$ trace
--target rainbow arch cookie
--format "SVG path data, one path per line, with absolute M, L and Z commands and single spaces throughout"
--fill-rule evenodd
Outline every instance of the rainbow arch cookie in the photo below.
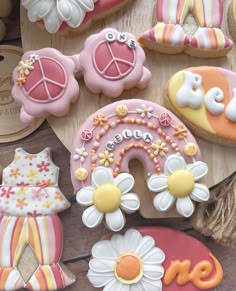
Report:
M 105 290 L 123 290 L 164 291 L 195 291 L 206 290 L 211 291 L 221 284 L 223 277 L 223 270 L 220 263 L 208 248 L 196 239 L 184 233 L 163 227 L 144 227 L 136 229 L 129 229 L 123 234 L 117 234 L 96 243 L 92 249 L 92 257 L 89 263 L 89 270 L 87 275 L 90 282 L 94 287 Z
M 129 161 L 136 159 L 140 160 L 146 170 L 147 188 L 156 194 L 153 200 L 154 207 L 159 211 L 167 211 L 176 205 L 176 209 L 181 216 L 190 217 L 194 211 L 194 201 L 201 202 L 209 199 L 209 191 L 206 186 L 197 182 L 208 173 L 208 167 L 201 159 L 200 150 L 194 138 L 184 124 L 169 111 L 153 102 L 136 99 L 119 101 L 106 106 L 90 116 L 80 128 L 75 137 L 71 157 L 71 174 L 72 182 L 77 193 L 77 202 L 83 206 L 88 207 L 84 212 L 82 218 L 85 225 L 92 228 L 100 224 L 104 216 L 110 229 L 116 231 L 121 230 L 125 223 L 122 212 L 131 213 L 138 210 L 140 204 L 137 195 L 129 195 L 135 183 L 134 179 L 129 172 Z M 120 223 L 114 226 L 113 220 Z
M 236 105 L 236 74 L 233 72 L 222 68 L 212 67 L 197 67 L 193 68 L 189 68 L 178 72 L 169 80 L 166 91 L 165 102 L 170 109 L 174 112 L 198 135 L 206 139 L 217 143 L 221 143 L 231 145 L 235 145 L 236 139 L 235 130 L 236 132 L 236 115 L 235 111 Z

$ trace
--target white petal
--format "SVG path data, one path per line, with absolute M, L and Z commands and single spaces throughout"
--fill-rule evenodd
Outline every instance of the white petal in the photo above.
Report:
M 194 201 L 199 202 L 208 201 L 210 196 L 209 189 L 204 185 L 197 183 L 196 182 L 193 190 L 190 196 Z
M 140 207 L 140 201 L 139 197 L 136 194 L 130 193 L 123 195 L 121 199 L 121 204 L 120 206 L 122 210 L 129 214 L 134 212 L 137 211 Z
M 32 6 L 32 0 L 21 0 L 21 5 L 26 8 L 28 9 L 31 4 Z M 52 3 L 52 0 L 51 1 Z
M 104 184 L 113 184 L 113 179 L 112 170 L 110 168 L 102 167 L 98 167 L 93 171 L 92 176 L 92 184 L 96 187 L 98 187 Z
M 115 262 L 115 260 L 107 260 L 103 259 L 97 260 L 99 259 L 93 259 L 89 261 L 89 267 L 92 271 L 100 273 L 104 273 L 111 272 L 114 270 Z
M 167 189 L 167 183 L 168 177 L 163 174 L 159 175 L 153 174 L 148 181 L 148 189 L 151 191 L 155 192 L 159 192 L 164 190 Z
M 165 259 L 165 255 L 163 251 L 159 248 L 156 247 L 154 248 L 144 256 L 142 260 L 143 260 L 144 264 L 149 264 L 147 265 L 156 264 L 161 264 L 163 263 Z
M 181 169 L 185 169 L 186 168 L 186 164 L 185 161 L 182 156 L 175 155 L 173 154 L 168 157 L 166 162 L 165 165 L 164 173 L 167 175 L 173 174 L 176 171 Z
M 175 201 L 175 197 L 174 196 L 170 194 L 168 190 L 165 191 L 160 193 L 155 196 L 153 202 L 154 207 L 159 211 L 166 211 L 172 208 L 173 205 Z
M 62 20 L 59 19 L 57 12 L 55 9 L 52 9 L 51 13 L 47 15 L 48 16 L 44 18 L 45 27 L 48 32 L 50 33 L 54 33 L 58 31 L 62 23 Z
M 142 279 L 141 283 L 144 288 L 145 291 L 162 291 L 162 284 L 161 280 L 151 280 L 146 278 L 142 278 Z
M 124 251 L 128 252 L 132 252 L 135 251 L 135 250 L 141 242 L 142 240 L 142 236 L 139 231 L 138 231 L 134 229 L 128 229 L 124 235 Z
M 100 288 L 104 286 L 114 279 L 114 272 L 106 273 L 103 274 L 95 272 L 91 270 L 89 270 L 87 276 L 92 285 L 96 288 Z
M 109 229 L 115 232 L 120 231 L 124 226 L 126 221 L 124 216 L 120 209 L 118 209 L 112 213 L 106 213 L 105 215 L 106 223 Z
M 208 165 L 206 163 L 199 161 L 196 162 L 191 164 L 188 164 L 186 167 L 187 171 L 188 170 L 193 174 L 195 182 L 196 181 L 197 181 L 204 177 L 208 172 Z
M 95 244 L 92 249 L 92 255 L 94 258 L 104 260 L 104 259 L 109 260 L 117 261 L 116 260 L 118 255 L 119 255 L 112 246 L 110 241 L 106 240 L 104 240 Z
M 122 254 L 124 251 L 124 239 L 123 235 L 118 234 L 114 234 L 116 235 L 113 235 L 111 239 L 111 243 L 112 247 L 116 250 L 118 254 Z
M 85 159 L 82 155 L 80 158 L 80 162 L 82 163 L 86 160 Z
M 93 228 L 99 225 L 102 221 L 104 215 L 95 208 L 95 206 L 91 206 L 85 210 L 82 215 L 82 220 L 85 226 L 90 227 L 88 228 Z
M 120 190 L 122 194 L 128 193 L 134 186 L 135 181 L 133 176 L 131 174 L 125 173 L 120 173 L 114 180 L 114 185 L 118 187 Z
M 89 206 L 93 204 L 93 194 L 95 189 L 92 187 L 87 187 L 83 188 L 77 193 L 76 198 L 77 202 L 82 205 L 85 206 Z
M 145 289 L 143 287 L 141 283 L 136 283 L 138 284 L 134 284 L 130 285 L 130 291 L 145 291 Z
M 66 22 L 70 20 L 72 11 L 73 10 L 71 4 L 72 3 L 68 0 L 57 0 L 57 9 L 58 15 L 61 20 Z
M 38 12 L 40 7 L 40 3 L 38 2 L 33 2 L 32 5 L 29 6 L 27 14 L 29 19 L 31 22 L 35 22 L 39 20 L 40 19 L 38 15 Z
M 144 276 L 149 279 L 153 280 L 157 280 L 162 278 L 164 273 L 164 268 L 162 266 L 158 265 L 148 265 L 144 264 Z
M 94 8 L 94 1 L 90 0 L 74 0 L 81 5 L 82 5 L 83 8 L 87 11 L 92 11 Z
M 145 256 L 151 249 L 155 247 L 155 240 L 150 236 L 147 236 L 143 237 L 141 241 L 135 250 L 135 253 L 139 255 L 141 257 Z
M 120 287 L 121 289 L 122 283 L 118 281 L 117 280 L 116 278 L 114 279 L 107 284 L 106 285 L 103 290 L 104 291 L 110 291 L 121 290 Z
M 141 114 L 142 112 L 143 114 L 143 109 L 139 108 L 138 109 L 137 107 L 136 112 Z
M 38 12 L 38 16 L 41 18 L 44 18 L 53 8 L 54 10 L 55 5 L 54 1 L 42 0 L 41 0 L 40 5 Z
M 85 15 L 85 11 L 81 9 L 81 6 L 76 3 L 71 2 L 72 9 L 71 14 L 70 20 L 67 21 L 68 25 L 74 28 L 79 27 L 82 22 L 84 19 Z
M 140 107 L 144 110 L 147 108 L 145 104 L 141 104 L 141 106 Z
M 193 213 L 195 208 L 194 205 L 189 197 L 184 197 L 186 198 L 177 198 L 176 208 L 179 214 L 185 217 L 190 217 Z

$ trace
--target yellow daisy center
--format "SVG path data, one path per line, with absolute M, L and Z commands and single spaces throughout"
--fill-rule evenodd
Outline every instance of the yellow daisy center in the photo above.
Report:
M 115 274 L 118 280 L 125 284 L 133 284 L 139 282 L 143 275 L 143 264 L 140 258 L 133 254 L 130 253 L 126 254 L 122 255 L 124 256 L 119 257 L 117 261 L 116 260 L 115 270 Z
M 167 183 L 169 192 L 174 196 L 178 198 L 183 198 L 189 196 L 192 192 L 194 188 L 194 178 L 191 172 L 187 170 L 178 170 L 168 177 L 168 179 Z
M 104 184 L 99 187 L 93 192 L 93 202 L 98 211 L 99 211 L 103 213 L 109 213 L 113 212 L 119 208 L 121 202 L 121 198 L 122 194 L 119 188 L 111 184 Z

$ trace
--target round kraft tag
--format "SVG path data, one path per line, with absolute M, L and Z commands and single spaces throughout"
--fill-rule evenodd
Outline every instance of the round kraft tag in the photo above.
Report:
M 20 120 L 20 114 L 21 106 L 17 104 L 11 96 L 11 92 L 13 84 L 12 79 L 12 73 L 14 69 L 17 65 L 21 59 L 23 53 L 21 48 L 13 46 L 0 46 L 0 143 L 10 142 L 18 140 L 28 135 L 38 128 L 42 123 L 45 119 L 41 119 L 29 126 L 24 125 Z

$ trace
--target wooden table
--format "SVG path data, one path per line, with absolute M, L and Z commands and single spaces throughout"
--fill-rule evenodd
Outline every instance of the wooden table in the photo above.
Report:
M 88 291 L 97 290 L 91 286 L 86 277 L 91 249 L 94 243 L 110 232 L 102 225 L 92 231 L 83 226 L 81 219 L 82 210 L 76 203 L 72 185 L 70 179 L 70 171 L 69 167 L 70 155 L 69 151 L 65 148 L 49 126 L 45 121 L 42 126 L 34 133 L 20 141 L 8 144 L 0 144 L 0 163 L 4 167 L 8 165 L 13 159 L 15 148 L 20 146 L 30 153 L 35 153 L 41 151 L 44 147 L 48 146 L 52 148 L 53 160 L 61 169 L 60 174 L 60 188 L 65 195 L 72 203 L 71 208 L 59 215 L 64 229 L 64 250 L 62 259 L 69 269 L 76 274 L 77 280 L 75 284 L 64 290 Z M 127 217 L 126 229 L 133 227 L 154 225 L 171 227 L 177 230 L 183 231 L 197 238 L 207 245 L 217 257 L 221 263 L 223 267 L 225 275 L 222 284 L 215 290 L 224 291 L 236 291 L 236 252 L 234 249 L 222 247 L 212 240 L 202 236 L 192 228 L 188 219 L 181 218 L 167 219 L 143 219 L 139 213 L 136 213 Z M 6 44 L 19 44 L 18 39 L 20 36 L 18 12 L 19 4 L 19 0 L 15 0 L 16 6 L 14 15 L 8 20 L 9 26 L 8 40 Z M 14 41 L 9 40 L 14 38 Z

